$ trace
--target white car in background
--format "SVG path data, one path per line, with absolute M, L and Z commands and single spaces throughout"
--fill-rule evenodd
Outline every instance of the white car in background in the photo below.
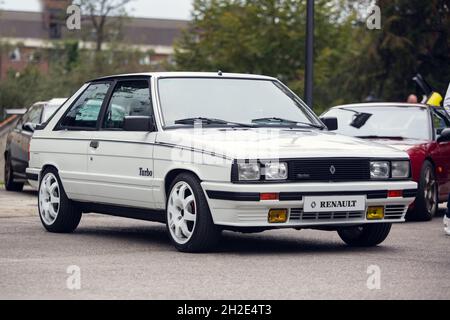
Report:
M 217 243 L 222 230 L 254 232 L 277 228 L 335 230 L 348 245 L 373 246 L 379 244 L 388 236 L 392 223 L 403 222 L 408 205 L 414 200 L 418 185 L 410 179 L 410 160 L 405 152 L 365 141 L 328 132 L 324 122 L 332 129 L 337 119 L 319 119 L 291 90 L 272 77 L 217 73 L 147 73 L 106 77 L 86 83 L 56 114 L 45 126 L 38 128 L 32 138 L 30 167 L 27 171 L 39 184 L 39 213 L 44 227 L 51 232 L 71 232 L 76 229 L 83 213 L 95 212 L 166 223 L 172 243 L 181 251 L 194 252 L 209 250 Z

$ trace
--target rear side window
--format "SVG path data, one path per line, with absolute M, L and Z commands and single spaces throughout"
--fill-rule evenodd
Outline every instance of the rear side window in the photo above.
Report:
M 152 113 L 152 108 L 149 83 L 147 80 L 129 80 L 125 81 L 119 81 L 115 87 L 104 118 L 103 128 L 108 129 L 122 129 L 125 117 L 128 116 L 150 116 Z
M 26 122 L 30 122 L 34 124 L 39 124 L 40 122 L 41 115 L 42 111 L 42 106 L 34 106 L 29 110 L 28 114 L 28 118 L 26 121 Z
M 95 129 L 102 105 L 110 87 L 110 83 L 94 83 L 87 88 L 75 102 L 65 116 L 59 126 L 63 128 L 84 129 Z

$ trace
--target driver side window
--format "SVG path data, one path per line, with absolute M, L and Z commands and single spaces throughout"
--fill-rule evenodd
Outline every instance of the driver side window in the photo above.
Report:
M 63 119 L 60 125 L 61 128 L 65 128 L 78 130 L 89 129 L 95 129 L 97 125 L 97 121 L 100 113 L 101 107 L 110 87 L 110 83 L 93 83 L 81 95 L 72 106 Z

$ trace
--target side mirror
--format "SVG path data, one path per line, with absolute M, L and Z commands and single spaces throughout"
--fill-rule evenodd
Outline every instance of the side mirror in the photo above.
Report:
M 437 140 L 438 143 L 449 142 L 450 140 L 450 129 L 448 128 L 446 129 L 444 129 L 438 137 Z
M 329 131 L 334 131 L 338 129 L 338 122 L 337 118 L 333 117 L 324 117 L 319 119 L 325 124 Z
M 36 124 L 29 122 L 27 122 L 22 125 L 22 130 L 25 131 L 30 132 L 34 132 L 36 127 Z
M 125 131 L 135 131 L 150 132 L 155 131 L 155 127 L 154 123 L 153 118 L 152 116 L 127 116 L 124 118 L 123 129 Z

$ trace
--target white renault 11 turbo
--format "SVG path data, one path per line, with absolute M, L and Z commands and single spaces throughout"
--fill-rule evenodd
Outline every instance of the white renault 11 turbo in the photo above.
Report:
M 146 73 L 106 77 L 87 82 L 46 122 L 36 129 L 30 146 L 30 164 L 26 177 L 39 183 L 39 214 L 44 227 L 51 232 L 71 232 L 76 229 L 83 213 L 100 213 L 166 223 L 171 240 L 179 251 L 194 252 L 211 250 L 219 239 L 222 230 L 257 232 L 277 228 L 314 229 L 336 231 L 346 244 L 357 246 L 375 246 L 386 239 L 393 223 L 402 222 L 409 205 L 415 198 L 418 185 L 410 180 L 410 160 L 405 152 L 365 141 L 328 132 L 327 127 L 335 129 L 336 119 L 319 119 L 297 96 L 278 80 L 272 77 L 237 74 L 218 73 Z

